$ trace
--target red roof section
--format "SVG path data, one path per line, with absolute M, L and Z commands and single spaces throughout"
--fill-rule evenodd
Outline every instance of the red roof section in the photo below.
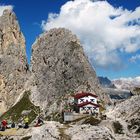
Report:
M 89 104 L 97 107 L 101 107 L 97 104 L 95 104 L 91 102 L 84 102 L 82 103 L 77 105 L 78 107 L 82 107 Z
M 81 93 L 76 93 L 78 94 L 74 95 L 74 98 L 79 99 L 84 97 L 91 96 L 97 98 L 98 96 L 94 94 L 90 93 L 83 92 Z

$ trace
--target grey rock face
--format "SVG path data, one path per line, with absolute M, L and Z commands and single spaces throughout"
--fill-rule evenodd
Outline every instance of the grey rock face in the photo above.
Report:
M 10 10 L 5 10 L 2 16 L 0 16 L 0 100 L 2 101 L 1 104 L 4 104 L 5 108 L 4 110 L 7 109 L 16 101 L 17 97 L 21 94 L 24 89 L 24 84 L 26 80 L 27 71 L 28 69 L 26 57 L 25 48 L 25 40 L 23 35 L 20 30 L 18 22 L 14 13 Z M 1 107 L 0 105 L 0 109 L 1 111 Z
M 127 135 L 130 139 L 134 139 L 139 140 L 140 138 L 139 139 L 140 130 L 139 132 L 140 128 L 140 97 L 139 95 L 135 95 L 121 103 L 117 104 L 116 105 L 113 109 L 109 109 L 106 113 L 110 120 L 113 119 L 118 120 L 121 124 L 122 125 L 124 130 L 123 130 L 126 135 L 127 133 Z
M 113 84 L 111 80 L 106 77 L 99 76 L 98 78 L 100 83 L 103 88 L 116 88 L 114 84 Z
M 39 36 L 39 37 L 33 45 L 32 50 L 32 61 L 31 59 L 32 69 L 33 82 L 32 84 L 34 88 L 33 89 L 32 99 L 39 105 L 44 108 L 46 108 L 46 106 L 52 102 L 55 102 L 55 99 L 65 94 L 74 93 L 78 91 L 81 91 L 94 92 L 101 98 L 103 98 L 103 96 L 101 88 L 99 87 L 99 83 L 95 72 L 92 68 L 84 54 L 82 46 L 81 46 L 79 41 L 76 36 L 71 33 L 70 31 L 63 28 L 58 28 L 60 29 L 53 29 Z
M 74 35 L 68 30 L 62 28 L 58 29 L 53 29 L 48 32 L 42 34 L 36 41 L 33 45 L 33 52 L 31 64 L 32 75 L 30 76 L 28 69 L 25 50 L 25 40 L 23 35 L 20 29 L 18 22 L 14 13 L 10 10 L 5 10 L 0 18 L 0 102 L 1 106 L 0 110 L 3 109 L 5 110 L 12 106 L 24 91 L 25 90 L 31 89 L 32 93 L 31 96 L 31 100 L 37 105 L 44 109 L 48 108 L 51 105 L 54 110 L 58 108 L 58 105 L 55 101 L 60 97 L 66 94 L 74 93 L 80 91 L 93 92 L 99 96 L 103 101 L 105 97 L 99 85 L 98 79 L 95 72 L 92 68 L 87 59 L 80 44 L 80 42 L 75 35 Z M 27 77 L 31 77 L 28 80 Z M 5 108 L 1 107 L 4 106 Z

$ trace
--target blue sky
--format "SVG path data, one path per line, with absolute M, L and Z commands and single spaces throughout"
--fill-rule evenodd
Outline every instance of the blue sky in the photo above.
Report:
M 65 4 L 69 0 L 0 0 L 0 4 L 3 5 L 12 5 L 14 6 L 14 10 L 16 14 L 20 24 L 21 29 L 26 39 L 26 50 L 28 58 L 28 62 L 30 60 L 31 50 L 31 46 L 34 42 L 36 38 L 39 34 L 43 32 L 41 27 L 42 21 L 44 20 L 45 22 L 43 26 L 43 29 L 46 30 L 54 26 L 54 23 L 48 23 L 47 18 L 48 20 L 48 14 L 51 13 L 55 13 L 59 14 L 58 19 L 54 19 L 55 25 L 59 26 L 58 21 L 59 19 L 59 24 L 63 18 L 60 14 L 64 11 L 60 11 L 61 6 Z M 86 50 L 88 55 L 89 55 L 91 63 L 93 62 L 93 64 L 95 68 L 98 75 L 106 76 L 112 79 L 122 77 L 133 77 L 140 76 L 140 71 L 139 73 L 140 65 L 140 61 L 139 56 L 140 52 L 138 46 L 136 51 L 130 51 L 128 47 L 119 47 L 113 51 L 107 50 L 107 55 L 106 53 L 107 60 L 105 57 L 103 61 L 99 60 L 101 53 L 98 53 L 95 60 L 94 57 L 95 53 L 91 54 L 87 52 L 92 50 L 91 49 L 87 49 L 88 47 L 84 50 Z M 129 12 L 133 11 L 138 7 L 140 6 L 140 1 L 138 0 L 108 0 L 108 3 L 113 7 L 117 9 L 120 5 L 124 9 L 128 9 Z M 103 13 L 105 9 L 103 8 L 98 12 Z M 124 53 L 121 53 L 121 49 L 125 49 L 127 50 L 122 52 Z M 123 10 L 122 12 L 118 11 L 123 15 L 125 15 Z M 85 46 L 90 44 L 86 42 L 84 42 Z M 112 60 L 115 59 L 119 61 L 119 63 Z M 105 6 L 109 7 L 109 5 L 105 3 Z M 111 65 L 108 65 L 107 62 L 108 61 Z M 66 9 L 66 6 L 71 6 L 67 4 L 65 7 Z M 79 9 L 75 9 L 80 11 L 80 7 Z M 73 19 L 72 15 L 70 19 Z M 68 27 L 72 27 L 69 25 L 68 23 Z M 81 38 L 85 36 L 80 36 Z M 84 31 L 80 32 L 82 34 L 83 32 Z M 110 57 L 108 57 L 109 55 L 110 53 Z M 75 28 L 74 31 L 76 30 L 77 31 Z M 90 12 L 89 15 L 90 17 Z M 126 29 L 128 28 L 123 28 Z M 123 45 L 125 44 L 120 44 Z M 129 61 L 132 60 L 131 62 Z

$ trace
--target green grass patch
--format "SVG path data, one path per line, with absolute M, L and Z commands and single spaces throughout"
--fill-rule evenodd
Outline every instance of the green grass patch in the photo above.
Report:
M 60 135 L 60 139 L 63 140 L 71 140 L 71 137 L 65 133 L 65 130 L 68 128 L 59 128 Z
M 81 123 L 79 124 L 84 124 L 97 125 L 101 122 L 100 120 L 95 118 L 96 117 L 91 116 L 87 115 L 89 116 L 85 116 L 77 119 L 70 122 L 67 122 L 67 124 L 72 123 L 70 124 L 75 124 L 79 122 Z
M 102 112 L 106 110 L 105 108 L 105 104 L 104 101 L 100 100 L 99 101 L 98 99 L 97 104 L 100 105 L 99 110 L 99 112 Z
M 102 112 L 106 110 L 103 106 L 100 105 L 99 110 L 99 112 Z
M 76 124 L 78 122 L 79 122 L 87 117 L 88 116 L 83 116 L 85 117 L 81 117 L 72 121 L 66 123 L 69 124 L 69 123 Z
M 140 88 L 138 87 L 136 87 L 132 90 L 138 95 L 140 95 Z
M 46 117 L 46 120 L 49 121 L 56 121 L 62 123 L 63 123 L 63 117 L 61 113 L 57 112 L 54 112 L 52 113 Z
M 28 140 L 33 136 L 26 136 L 28 137 L 24 137 L 20 140 Z
M 97 125 L 102 121 L 98 119 L 97 119 L 92 116 L 90 116 L 86 118 L 82 124 L 88 124 L 93 125 Z
M 7 119 L 7 121 L 10 117 L 11 115 L 11 119 L 15 122 L 16 122 L 20 119 L 19 118 L 23 116 L 22 113 L 22 111 L 26 110 L 30 110 L 31 111 L 28 115 L 29 119 L 29 123 L 31 123 L 36 117 L 39 113 L 40 111 L 39 107 L 35 106 L 30 100 L 29 98 L 30 94 L 30 91 L 26 91 L 20 101 L 12 107 L 5 113 L 0 117 L 1 121 L 3 119 Z

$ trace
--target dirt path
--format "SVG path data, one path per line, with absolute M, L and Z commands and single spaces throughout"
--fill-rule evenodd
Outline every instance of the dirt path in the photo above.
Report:
M 67 125 L 65 125 L 61 128 L 59 128 L 60 136 L 60 140 L 71 140 L 71 137 L 65 133 L 65 130 L 69 128 L 71 126 Z
M 17 131 L 15 128 L 10 128 L 12 129 L 8 129 L 4 131 L 0 131 L 0 135 L 5 136 L 7 136 L 16 135 Z
M 30 128 L 28 129 L 19 128 L 21 129 L 14 128 L 10 128 L 12 129 L 7 129 L 4 131 L 0 131 L 0 136 L 24 136 L 24 134 L 26 134 L 29 130 L 30 132 Z

